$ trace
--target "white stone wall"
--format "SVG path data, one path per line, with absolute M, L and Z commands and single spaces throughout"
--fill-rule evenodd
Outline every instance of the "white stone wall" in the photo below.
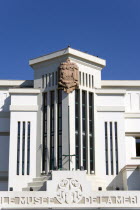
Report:
M 37 107 L 37 94 L 33 95 L 34 94 L 29 94 L 25 92 L 25 93 L 21 94 L 13 93 L 11 95 L 11 103 L 10 110 L 11 108 L 10 121 L 10 146 L 9 167 L 9 188 L 12 187 L 14 191 L 21 191 L 23 187 L 26 187 L 28 182 L 29 182 L 33 179 L 32 178 L 36 177 L 37 170 L 36 166 L 37 158 L 37 151 L 41 149 L 41 147 L 37 148 L 37 110 L 33 107 Z M 27 126 L 27 122 L 30 122 L 30 175 L 27 175 Z M 26 126 L 25 131 L 25 162 L 25 175 L 22 175 L 22 152 L 23 148 L 22 147 L 22 139 L 23 141 L 22 132 L 22 124 L 24 121 Z M 17 175 L 17 144 L 18 122 L 21 122 L 20 146 L 20 164 L 19 175 Z M 32 108 L 33 110 L 30 109 Z
M 127 90 L 127 92 L 125 96 L 125 108 L 126 112 L 140 112 L 140 91 L 139 89 L 137 90 Z

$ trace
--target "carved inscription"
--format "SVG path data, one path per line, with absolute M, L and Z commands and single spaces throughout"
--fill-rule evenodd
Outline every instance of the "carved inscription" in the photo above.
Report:
M 139 206 L 138 197 L 136 196 L 91 196 L 87 197 L 83 196 L 83 194 L 81 186 L 76 180 L 69 179 L 65 179 L 59 184 L 57 193 L 57 197 L 41 196 L 13 196 L 6 196 L 0 197 L 0 208 L 5 207 L 12 207 L 17 208 L 21 206 L 22 207 L 26 208 L 31 206 L 33 207 L 44 208 L 44 206 L 51 207 L 51 206 L 56 207 L 61 207 L 61 203 L 63 205 L 70 206 L 74 204 L 78 204 L 79 207 L 98 207 L 102 207 L 105 205 L 109 207 L 117 205 L 115 206 L 119 207 L 117 206 L 123 207 L 121 206 L 127 207 L 128 205 L 133 207 Z M 83 203 L 80 203 L 80 202 L 82 198 Z
M 74 63 L 71 62 L 70 59 L 67 59 L 66 62 L 61 63 L 59 67 L 59 73 L 58 84 L 59 88 L 64 90 L 66 93 L 70 93 L 71 92 L 77 88 L 78 88 L 79 84 L 79 70 L 78 66 Z

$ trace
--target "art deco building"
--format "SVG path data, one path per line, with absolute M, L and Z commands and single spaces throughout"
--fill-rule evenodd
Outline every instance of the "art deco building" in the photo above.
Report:
M 52 173 L 62 176 L 65 173 L 82 175 L 84 173 L 86 178 L 91 185 L 93 191 L 123 191 L 140 190 L 140 183 L 139 179 L 140 175 L 140 81 L 133 81 L 101 80 L 101 74 L 102 70 L 106 65 L 106 61 L 95 56 L 68 47 L 68 48 L 43 56 L 30 60 L 29 63 L 34 72 L 34 81 L 10 80 L 0 80 L 0 190 L 5 191 L 33 191 L 46 190 L 46 181 Z

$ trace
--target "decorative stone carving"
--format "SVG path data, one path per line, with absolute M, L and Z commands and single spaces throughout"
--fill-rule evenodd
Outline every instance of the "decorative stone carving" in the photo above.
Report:
M 66 62 L 61 63 L 59 67 L 59 73 L 58 82 L 59 88 L 64 90 L 66 93 L 70 93 L 71 92 L 77 88 L 78 88 L 79 84 L 79 70 L 78 66 L 74 63 L 71 62 L 70 59 L 67 59 Z
M 78 203 L 82 198 L 82 187 L 78 181 L 74 179 L 68 178 L 66 179 L 60 180 L 62 181 L 58 184 L 57 195 L 57 200 L 62 204 L 68 203 L 66 204 Z

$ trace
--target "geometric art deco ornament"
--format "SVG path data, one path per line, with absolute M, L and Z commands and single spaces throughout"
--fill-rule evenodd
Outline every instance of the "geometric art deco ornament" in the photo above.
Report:
M 66 93 L 70 93 L 77 88 L 78 88 L 79 84 L 79 70 L 78 66 L 74 63 L 71 62 L 70 59 L 67 59 L 66 62 L 62 62 L 59 67 L 58 76 L 58 83 L 59 89 L 63 89 Z
M 57 200 L 62 204 L 66 203 L 68 204 L 79 203 L 79 202 L 82 198 L 83 197 L 82 194 L 82 188 L 81 184 L 75 179 L 68 178 L 61 180 L 61 181 L 58 186 L 57 193 Z

